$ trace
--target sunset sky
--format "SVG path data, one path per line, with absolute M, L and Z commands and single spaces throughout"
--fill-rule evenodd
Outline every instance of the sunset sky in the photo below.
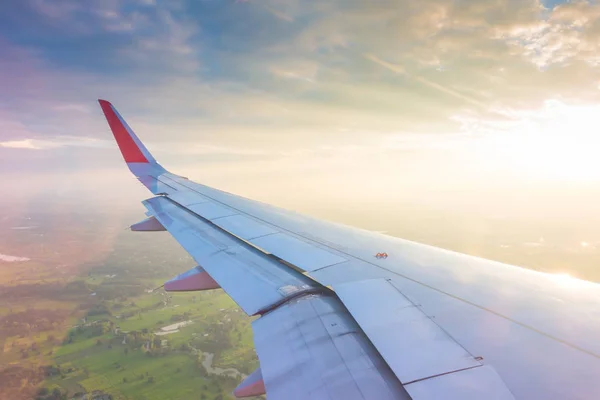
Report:
M 383 200 L 445 201 L 465 204 L 501 194 L 510 201 L 518 193 L 553 189 L 559 197 L 570 186 L 595 191 L 600 185 L 598 122 L 600 118 L 600 4 L 586 1 L 488 0 L 323 0 L 204 0 L 200 1 L 116 0 L 74 1 L 60 0 L 24 0 L 3 3 L 0 19 L 0 167 L 9 198 L 22 199 L 31 196 L 83 196 L 138 201 L 148 194 L 129 177 L 95 99 L 104 98 L 112 102 L 163 165 L 194 180 L 294 209 L 306 202 L 331 201 L 379 202 Z

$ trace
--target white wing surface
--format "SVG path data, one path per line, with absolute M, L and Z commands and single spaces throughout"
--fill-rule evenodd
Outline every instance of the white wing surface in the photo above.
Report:
M 265 391 L 269 400 L 298 399 L 414 399 L 600 399 L 600 285 L 575 279 L 566 281 L 541 273 L 337 224 L 325 222 L 198 184 L 169 172 L 159 165 L 108 101 L 99 101 L 130 171 L 156 196 L 144 201 L 148 219 L 131 227 L 135 230 L 168 231 L 197 262 L 198 266 L 166 283 L 166 290 L 189 290 L 224 289 L 247 314 L 260 316 L 252 323 L 256 350 L 261 367 L 233 393 L 240 397 Z

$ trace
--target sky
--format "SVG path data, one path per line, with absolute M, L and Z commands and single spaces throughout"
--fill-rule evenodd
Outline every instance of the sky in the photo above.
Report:
M 527 198 L 533 208 L 542 198 L 586 197 L 592 205 L 599 199 L 600 163 L 597 127 L 600 114 L 600 5 L 597 1 L 479 0 L 169 0 L 24 0 L 3 3 L 0 20 L 0 168 L 7 193 L 1 201 L 39 201 L 49 197 L 91 201 L 128 202 L 149 196 L 128 175 L 96 101 L 100 97 L 111 101 L 165 167 L 200 182 L 301 211 L 306 204 L 373 204 L 402 201 L 470 206 L 489 201 L 520 204 Z

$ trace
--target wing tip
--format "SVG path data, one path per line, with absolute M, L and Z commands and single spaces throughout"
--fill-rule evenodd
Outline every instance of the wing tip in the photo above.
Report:
M 122 118 L 118 113 L 115 108 L 109 101 L 102 99 L 97 99 L 123 156 L 126 163 L 148 163 L 153 160 L 143 145 L 130 129 Z

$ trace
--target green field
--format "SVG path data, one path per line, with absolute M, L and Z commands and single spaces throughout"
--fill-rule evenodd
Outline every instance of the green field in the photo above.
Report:
M 106 313 L 88 316 L 71 329 L 61 346 L 56 348 L 52 357 L 57 370 L 44 384 L 50 389 L 58 388 L 72 396 L 79 392 L 101 391 L 119 399 L 219 399 L 233 398 L 231 392 L 242 378 L 241 374 L 249 374 L 258 365 L 254 353 L 249 318 L 221 291 L 198 293 L 167 294 L 161 290 L 153 293 L 146 293 L 123 300 L 108 300 L 101 302 Z M 241 373 L 236 378 L 208 373 L 202 364 L 204 359 L 203 352 L 213 353 L 215 366 L 226 368 L 234 367 Z M 187 320 L 188 325 L 179 328 L 177 332 L 158 336 L 162 328 Z
M 109 259 L 105 264 L 91 269 L 87 276 L 74 278 L 66 285 L 66 292 L 73 295 L 68 298 L 86 300 L 86 307 L 73 322 L 66 334 L 49 353 L 51 362 L 46 363 L 47 377 L 41 386 L 49 391 L 58 389 L 65 398 L 80 398 L 84 393 L 108 396 L 114 399 L 148 400 L 157 399 L 233 399 L 231 393 L 237 384 L 258 365 L 254 350 L 249 319 L 222 290 L 188 293 L 167 293 L 160 289 L 149 293 L 149 288 L 156 287 L 170 276 L 163 270 L 142 269 L 137 264 L 128 267 L 126 275 L 120 267 L 120 276 L 111 278 L 113 268 Z M 235 368 L 236 373 L 229 371 L 229 375 L 221 375 L 212 367 Z M 208 353 L 214 354 L 213 365 L 206 366 Z M 43 331 L 36 340 L 44 341 Z M 185 323 L 174 329 L 173 325 Z
M 137 235 L 123 230 L 110 250 L 103 256 L 78 265 L 78 269 L 59 276 L 46 272 L 39 274 L 40 266 L 35 263 L 27 264 L 5 276 L 12 285 L 4 287 L 0 297 L 3 301 L 0 310 L 0 398 L 52 400 L 81 398 L 146 400 L 159 399 L 233 399 L 232 390 L 258 366 L 253 344 L 250 320 L 222 290 L 186 293 L 167 293 L 160 289 L 151 291 L 173 276 L 194 266 L 193 260 L 165 235 Z M 183 323 L 187 324 L 165 334 L 163 328 Z M 53 278 L 40 281 L 39 276 Z M 48 271 L 55 268 L 49 264 Z

